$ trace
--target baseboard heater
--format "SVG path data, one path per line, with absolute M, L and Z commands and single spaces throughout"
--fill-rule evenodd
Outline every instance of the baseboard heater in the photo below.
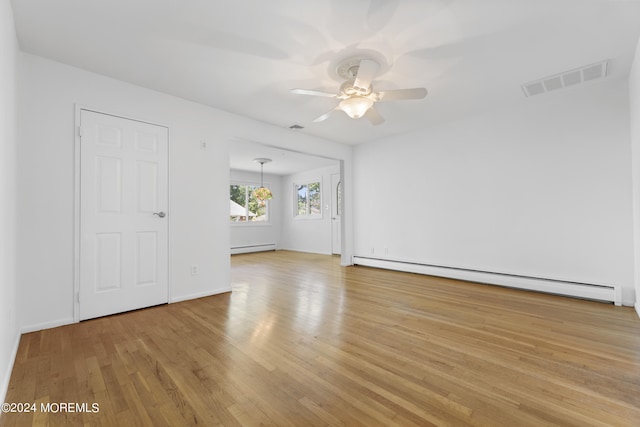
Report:
M 407 262 L 357 256 L 353 256 L 353 265 L 358 265 L 448 278 L 495 285 L 555 294 L 594 300 L 611 302 L 618 306 L 622 304 L 621 287 L 612 285 L 591 284 L 508 274 L 482 271 Z
M 237 254 L 257 252 L 266 251 L 271 251 L 276 250 L 276 244 L 262 244 L 260 245 L 253 245 L 233 247 L 231 249 L 231 254 Z

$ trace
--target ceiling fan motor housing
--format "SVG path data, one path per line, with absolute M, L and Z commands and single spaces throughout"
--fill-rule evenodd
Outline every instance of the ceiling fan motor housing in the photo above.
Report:
M 353 80 L 357 75 L 360 65 L 361 60 L 366 59 L 373 61 L 376 61 L 370 58 L 356 57 L 351 57 L 340 62 L 336 67 L 336 71 L 337 75 L 347 80 Z
M 351 96 L 369 96 L 372 92 L 372 85 L 366 88 L 361 88 L 354 85 L 354 80 L 353 79 L 346 81 L 341 85 L 340 90 L 341 93 L 348 97 Z

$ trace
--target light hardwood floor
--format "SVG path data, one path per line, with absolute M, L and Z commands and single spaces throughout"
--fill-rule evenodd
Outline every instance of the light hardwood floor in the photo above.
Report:
M 631 308 L 431 277 L 358 267 L 340 268 L 338 258 L 280 251 L 232 257 L 232 293 L 146 309 L 33 333 L 22 337 L 6 401 L 36 403 L 39 412 L 1 415 L 0 426 L 52 425 L 255 426 L 427 426 L 431 425 L 518 426 L 640 426 L 640 320 Z M 42 413 L 38 405 L 44 402 L 98 403 L 98 413 Z

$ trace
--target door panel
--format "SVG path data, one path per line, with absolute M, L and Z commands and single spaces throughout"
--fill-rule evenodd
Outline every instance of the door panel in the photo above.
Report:
M 168 209 L 168 130 L 164 127 L 89 111 L 81 110 L 80 177 L 80 320 L 87 319 L 168 302 L 168 222 L 166 217 L 157 214 Z
M 95 278 L 95 288 L 97 292 L 116 290 L 121 288 L 121 281 L 122 239 L 121 233 L 96 233 L 95 238 L 96 251 L 95 266 L 96 271 Z
M 158 212 L 158 191 L 157 187 L 158 175 L 158 165 L 154 162 L 138 161 L 136 164 L 137 175 L 135 189 L 136 187 L 137 213 L 141 214 Z
M 158 233 L 151 231 L 137 232 L 136 251 L 136 286 L 152 285 L 157 283 L 157 270 L 158 272 L 157 258 L 155 255 L 158 251 Z

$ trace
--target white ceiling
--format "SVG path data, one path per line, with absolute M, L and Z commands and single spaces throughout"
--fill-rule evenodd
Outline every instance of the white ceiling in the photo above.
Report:
M 627 0 L 237 0 L 12 0 L 21 50 L 286 128 L 295 123 L 306 127 L 301 132 L 352 145 L 413 130 L 438 122 L 526 101 L 520 84 L 606 59 L 610 60 L 607 79 L 627 76 L 636 42 L 640 33 L 640 1 Z M 289 92 L 292 87 L 336 91 L 340 83 L 334 73 L 336 64 L 347 56 L 373 53 L 384 63 L 374 82 L 376 90 L 426 86 L 430 94 L 423 100 L 382 103 L 376 106 L 387 122 L 375 127 L 365 120 L 353 120 L 338 111 L 323 123 L 312 123 L 313 119 L 335 106 L 335 99 L 296 95 Z
M 339 166 L 339 160 L 315 156 L 293 151 L 281 149 L 265 145 L 259 142 L 236 138 L 230 145 L 230 169 L 243 170 L 258 173 L 260 170 L 260 164 L 255 161 L 256 158 L 266 158 L 273 161 L 264 165 L 264 174 L 287 175 L 322 168 L 334 166 Z

